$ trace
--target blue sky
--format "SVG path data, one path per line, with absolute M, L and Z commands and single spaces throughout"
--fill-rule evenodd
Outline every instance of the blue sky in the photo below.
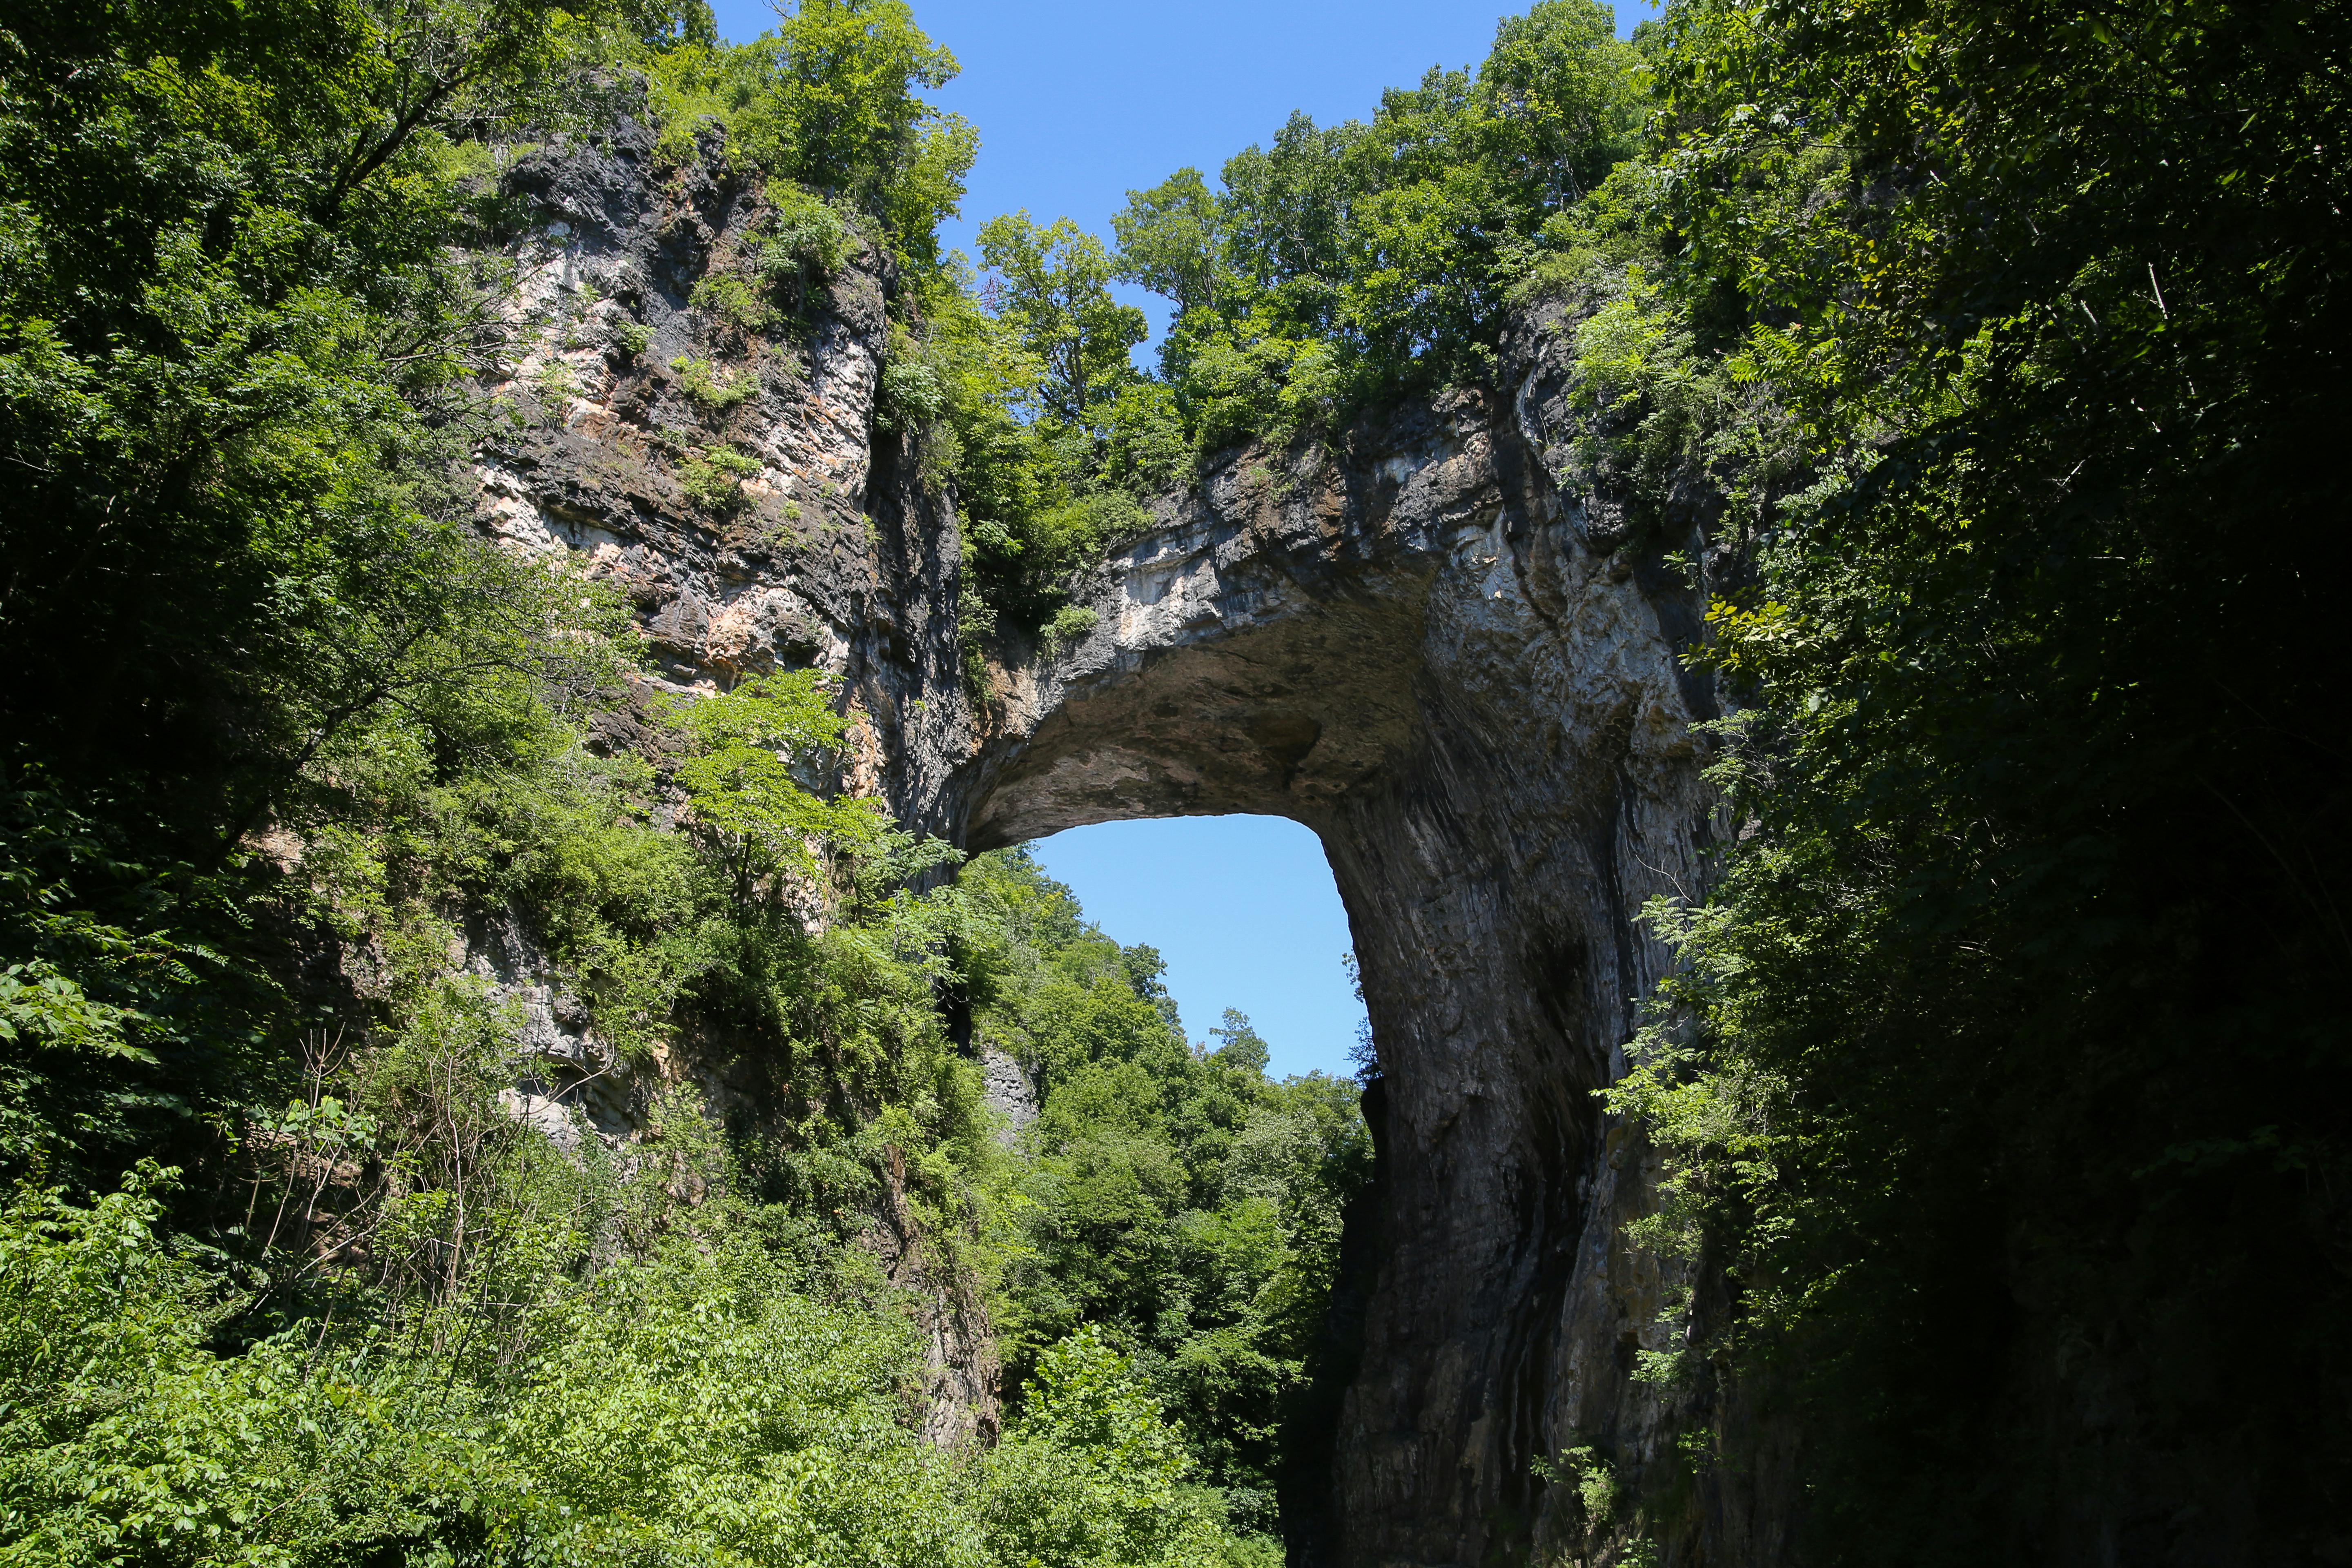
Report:
M 1037 842 L 1034 847 L 1050 874 L 1072 887 L 1091 919 L 1120 942 L 1151 943 L 1168 962 L 1167 982 L 1192 1038 L 1203 1041 L 1229 1005 L 1246 1013 L 1270 1047 L 1270 1069 L 1276 1077 L 1316 1069 L 1344 1075 L 1361 1008 L 1353 997 L 1341 963 L 1351 944 L 1347 921 L 1318 839 L 1306 827 L 1280 818 L 1231 816 L 1108 823 L 1069 830 Z
M 1413 84 L 1430 66 L 1475 66 L 1508 6 L 1498 0 L 1193 0 L 1178 5 L 1085 0 L 913 0 L 919 24 L 956 54 L 963 70 L 936 99 L 976 125 L 982 144 L 961 218 L 945 226 L 949 243 L 971 254 L 980 222 L 1024 207 L 1041 223 L 1065 215 L 1103 236 L 1129 190 L 1150 185 L 1188 163 L 1213 178 L 1227 156 L 1270 138 L 1295 108 L 1326 122 L 1371 114 L 1385 86 Z M 1059 835 L 1037 846 L 1050 873 L 1071 885 L 1091 917 L 1119 942 L 1151 943 L 1169 960 L 1169 984 L 1196 1041 L 1233 1005 L 1249 1014 L 1271 1047 L 1273 1072 L 1344 1071 L 1360 1011 L 1340 970 L 1349 934 L 1320 845 L 1307 829 L 1277 819 L 1231 816 L 1100 825 Z M 713 0 L 722 35 L 741 41 L 772 26 L 772 10 L 751 0 Z M 1165 319 L 1157 299 L 1131 289 L 1128 297 L 1151 313 L 1155 338 Z M 1621 32 L 1654 7 L 1619 4 Z

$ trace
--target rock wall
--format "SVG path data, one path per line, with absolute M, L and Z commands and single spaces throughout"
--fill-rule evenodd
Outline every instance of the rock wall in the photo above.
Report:
M 814 666 L 837 676 L 858 723 L 845 783 L 887 797 L 903 818 L 933 826 L 948 769 L 968 751 L 971 721 L 957 672 L 953 623 L 958 555 L 946 503 L 917 481 L 910 442 L 876 428 L 876 396 L 894 279 L 887 258 L 865 247 L 803 309 L 750 329 L 691 303 L 697 284 L 749 267 L 762 207 L 755 180 L 714 171 L 714 156 L 660 162 L 646 127 L 626 119 L 591 142 L 559 141 L 520 160 L 504 182 L 534 215 L 503 258 L 516 271 L 515 321 L 520 352 L 491 390 L 513 405 L 515 428 L 478 454 L 477 510 L 488 531 L 514 550 L 569 556 L 591 576 L 618 587 L 635 606 L 660 669 L 648 690 L 717 690 L 749 672 Z M 757 462 L 724 506 L 696 500 L 688 487 L 698 458 L 724 448 Z M 722 389 L 719 398 L 695 395 L 698 377 Z
M 627 595 L 656 658 L 633 712 L 603 721 L 599 743 L 661 756 L 673 733 L 644 710 L 653 698 L 716 690 L 751 672 L 814 665 L 832 673 L 856 720 L 841 784 L 886 797 L 904 821 L 940 831 L 946 771 L 970 744 L 952 632 L 956 562 L 952 524 L 917 482 L 905 442 L 876 430 L 875 404 L 892 278 L 886 259 L 866 249 L 810 300 L 804 313 L 749 330 L 691 303 L 697 283 L 745 264 L 762 207 L 755 183 L 717 172 L 709 150 L 673 165 L 656 160 L 649 131 L 625 119 L 593 141 L 560 141 L 521 158 L 503 177 L 530 216 L 500 259 L 514 269 L 517 356 L 490 390 L 512 404 L 513 427 L 477 455 L 475 507 L 485 531 L 517 552 L 561 557 Z M 542 1071 L 510 1092 L 510 1107 L 553 1126 L 581 1105 L 602 1133 L 625 1138 L 656 1083 L 604 1047 L 513 922 L 490 918 L 466 954 L 452 956 L 520 1004 Z M 937 1268 L 891 1171 L 866 1233 L 889 1278 L 908 1290 L 926 1338 L 926 1436 L 947 1447 L 994 1431 L 996 1355 L 984 1310 L 948 1270 Z M 657 1054 L 661 1080 L 696 1082 L 716 1110 L 759 1114 L 763 1080 L 756 1043 L 685 1041 Z M 720 447 L 751 456 L 759 466 L 720 506 L 695 500 L 687 485 L 698 458 Z M 698 375 L 726 389 L 718 399 L 694 395 Z
M 1369 1104 L 1381 1137 L 1377 1194 L 1350 1217 L 1343 1387 L 1331 1389 L 1328 1461 L 1292 1477 L 1284 1508 L 1296 1562 L 1434 1565 L 1611 1548 L 1580 1525 L 1571 1488 L 1538 1479 L 1532 1458 L 1587 1445 L 1636 1489 L 1662 1475 L 1678 1426 L 1702 1416 L 1630 1376 L 1665 1283 L 1620 1243 L 1654 1175 L 1640 1142 L 1600 1113 L 1592 1091 L 1621 1071 L 1636 1006 L 1666 960 L 1633 918 L 1649 897 L 1696 889 L 1715 824 L 1698 773 L 1712 693 L 1677 664 L 1705 601 L 1664 560 L 1681 549 L 1710 569 L 1697 517 L 1666 538 L 1636 539 L 1622 507 L 1575 477 L 1564 341 L 1556 322 L 1530 321 L 1507 353 L 1499 391 L 1449 395 L 1322 446 L 1230 453 L 1083 587 L 1098 626 L 1057 658 L 999 658 L 984 701 L 966 697 L 954 635 L 958 555 L 950 505 L 919 480 L 908 444 L 875 427 L 888 267 L 862 255 L 801 322 L 745 333 L 692 306 L 694 283 L 740 258 L 760 210 L 756 190 L 689 166 L 657 169 L 645 132 L 625 122 L 606 138 L 538 152 L 509 174 L 538 213 L 513 249 L 531 344 L 507 384 L 525 426 L 480 461 L 485 524 L 517 549 L 567 552 L 630 595 L 663 665 L 654 688 L 706 689 L 776 663 L 830 669 L 860 721 L 847 783 L 883 795 L 904 821 L 982 849 L 1108 818 L 1250 811 L 1296 818 L 1321 836 L 1349 910 L 1383 1076 Z M 1661 1531 L 1669 1561 L 1766 1562 L 1777 1548 L 1748 1490 L 1719 1479 L 1685 1487 Z M 986 1328 L 949 1302 L 935 1327 L 933 1404 L 947 1438 L 986 1424 Z M 724 513 L 689 500 L 682 479 L 697 452 L 727 442 L 760 466 Z M 730 407 L 697 400 L 678 363 L 704 358 L 751 382 Z

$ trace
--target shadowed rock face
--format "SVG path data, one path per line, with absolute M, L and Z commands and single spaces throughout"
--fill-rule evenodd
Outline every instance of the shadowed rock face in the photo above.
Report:
M 785 664 L 830 669 L 858 723 L 844 782 L 882 795 L 904 822 L 982 849 L 1110 818 L 1248 811 L 1294 817 L 1320 834 L 1349 913 L 1383 1078 L 1367 1100 L 1381 1147 L 1376 1193 L 1351 1215 L 1322 1458 L 1292 1477 L 1284 1505 L 1296 1563 L 1466 1564 L 1579 1541 L 1571 1487 L 1538 1483 L 1530 1458 L 1591 1444 L 1630 1486 L 1657 1479 L 1678 1426 L 1707 1416 L 1629 1378 L 1664 1282 L 1617 1239 L 1655 1178 L 1638 1142 L 1601 1115 L 1592 1091 L 1622 1071 L 1635 1006 L 1666 960 L 1632 918 L 1652 895 L 1696 890 L 1712 822 L 1692 723 L 1712 714 L 1712 695 L 1675 657 L 1697 631 L 1702 595 L 1662 564 L 1668 549 L 1707 562 L 1699 516 L 1669 539 L 1634 539 L 1622 507 L 1574 477 L 1566 346 L 1557 322 L 1529 321 L 1506 352 L 1499 392 L 1451 395 L 1351 433 L 1342 458 L 1313 447 L 1230 455 L 1193 491 L 1160 502 L 1153 529 L 1082 586 L 1098 625 L 1059 659 L 1015 661 L 977 709 L 962 689 L 954 618 L 960 563 L 950 506 L 919 484 L 907 442 L 874 424 L 887 272 L 870 257 L 852 266 L 793 331 L 747 340 L 690 307 L 694 281 L 740 258 L 760 211 L 757 192 L 695 167 L 658 170 L 643 130 L 625 122 L 605 139 L 534 154 L 512 176 L 541 210 L 513 248 L 536 335 L 509 387 L 536 422 L 480 460 L 484 526 L 514 547 L 568 555 L 635 602 L 674 692 Z M 1669 1561 L 1762 1563 L 1778 1553 L 1763 1478 L 1687 1489 L 1663 1535 Z M 930 1382 L 942 1441 L 988 1426 L 992 1356 L 974 1303 L 945 1300 L 936 1316 Z M 691 452 L 729 442 L 761 466 L 723 516 L 689 500 L 682 479 Z M 672 361 L 721 358 L 752 381 L 726 410 L 697 405 Z M 716 1096 L 758 1094 L 740 1058 L 693 1068 Z M 892 1266 L 920 1278 L 921 1240 L 885 1214 Z M 635 355 L 610 347 L 632 322 L 650 336 Z

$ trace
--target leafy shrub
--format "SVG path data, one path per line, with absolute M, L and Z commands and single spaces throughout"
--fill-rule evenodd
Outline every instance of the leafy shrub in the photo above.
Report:
M 1046 659 L 1057 658 L 1065 649 L 1074 647 L 1094 630 L 1099 620 L 1098 613 L 1088 607 L 1072 605 L 1058 610 L 1041 633 L 1041 647 Z
M 1165 492 L 1188 477 L 1192 467 L 1192 451 L 1174 390 L 1162 382 L 1139 382 L 1121 387 L 1114 396 L 1108 415 L 1103 466 L 1106 479 L 1121 489 L 1150 495 Z
M 1177 1423 L 1195 1478 L 1222 1490 L 1235 1529 L 1266 1532 L 1276 1524 L 1273 1490 L 1286 1416 L 1317 1375 L 1321 1318 L 1337 1273 L 1341 1215 L 1369 1173 L 1370 1147 L 1353 1083 L 1316 1075 L 1274 1083 L 1265 1079 L 1266 1047 L 1241 1015 L 1228 1012 L 1209 1049 L 1188 1045 L 1151 949 L 1120 947 L 1086 922 L 1069 891 L 1044 876 L 1026 850 L 977 857 L 957 884 L 967 913 L 956 952 L 981 1037 L 1022 1062 L 1042 1091 L 1041 1116 L 1027 1134 L 1019 1178 L 1027 1205 L 998 1320 L 1008 1368 L 1035 1370 L 1090 1325 Z
M 747 371 L 730 373 L 708 360 L 691 356 L 679 356 L 672 361 L 671 369 L 677 374 L 682 387 L 689 398 L 708 411 L 729 412 L 748 399 L 758 387 L 757 378 Z
M 716 137 L 722 157 L 877 217 L 902 247 L 934 255 L 936 223 L 955 209 L 977 142 L 969 125 L 926 104 L 917 92 L 945 84 L 957 71 L 952 56 L 923 35 L 903 0 L 814 0 L 782 16 L 778 28 L 747 44 L 731 47 L 690 43 L 665 50 L 647 62 L 659 156 L 675 166 L 698 156 L 705 137 Z
M 894 355 L 881 372 L 877 402 L 877 425 L 883 430 L 922 430 L 938 420 L 948 405 L 948 391 L 939 367 L 923 356 Z
M 759 226 L 755 267 L 772 296 L 788 295 L 795 316 L 805 315 L 810 291 L 837 275 L 855 251 L 858 237 L 853 226 L 835 207 L 794 183 L 775 182 L 765 192 L 770 209 Z
M 689 297 L 692 305 L 740 334 L 755 334 L 765 331 L 774 323 L 774 311 L 743 279 L 729 272 L 710 272 L 697 282 Z
M 632 362 L 643 355 L 651 343 L 652 330 L 644 323 L 623 320 L 614 321 L 610 335 L 610 351 L 624 363 Z
M 753 881 L 782 872 L 814 875 L 818 848 L 853 856 L 878 844 L 881 827 L 873 802 L 845 796 L 828 801 L 797 777 L 820 764 L 823 752 L 839 744 L 847 722 L 827 704 L 828 688 L 818 671 L 807 670 L 756 676 L 726 693 L 688 702 L 673 712 L 673 720 L 694 738 L 696 754 L 679 766 L 675 776 L 692 804 L 697 831 L 709 837 L 733 872 L 744 898 Z
M 1315 341 L 1272 336 L 1238 340 L 1232 333 L 1221 331 L 1184 345 L 1184 373 L 1178 390 L 1179 405 L 1189 407 L 1201 447 L 1212 451 L 1246 440 L 1262 439 L 1277 447 L 1286 445 L 1302 428 L 1329 419 L 1340 406 L 1344 390 L 1338 356 L 1328 345 Z
M 536 389 L 549 419 L 560 422 L 568 403 L 577 395 L 580 389 L 574 366 L 561 358 L 551 358 L 541 368 L 536 381 Z
M 732 448 L 713 447 L 695 449 L 680 468 L 680 487 L 690 502 L 709 512 L 723 516 L 732 514 L 744 505 L 743 481 L 761 472 L 759 461 Z
M 1222 1507 L 1215 1492 L 1183 1483 L 1194 1468 L 1181 1440 L 1125 1359 L 1090 1325 L 1045 1351 L 1024 1394 L 1024 1412 L 987 1462 L 989 1534 L 1002 1559 L 1024 1563 L 1150 1563 L 1215 1561 L 1223 1531 Z

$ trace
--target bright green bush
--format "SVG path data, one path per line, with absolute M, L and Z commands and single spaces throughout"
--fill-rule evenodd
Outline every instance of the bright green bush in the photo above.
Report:
M 0 1223 L 0 1560 L 72 1563 L 253 1562 L 319 1565 L 388 1551 L 427 1551 L 447 1561 L 939 1564 L 1171 1565 L 1235 1561 L 1215 1495 L 1184 1484 L 1192 1461 L 1122 1362 L 1090 1333 L 1047 1352 L 1025 1415 L 988 1458 L 928 1449 L 909 1427 L 903 1391 L 920 1348 L 883 1290 L 793 1264 L 718 1196 L 684 1210 L 668 1193 L 647 1194 L 688 1230 L 574 1278 L 567 1268 L 499 1280 L 499 1300 L 446 1300 L 403 1322 L 303 1322 L 230 1354 L 213 1342 L 234 1289 L 166 1242 L 161 1197 L 173 1173 L 143 1165 L 121 1191 L 83 1208 L 36 1188 L 20 1191 Z M 509 1210 L 506 1245 L 529 1247 L 531 1215 Z
M 941 465 L 956 476 L 973 576 L 991 615 L 1041 630 L 1067 602 L 1072 574 L 1114 548 L 1144 516 L 1139 502 L 1184 480 L 1201 458 L 1253 440 L 1281 448 L 1309 436 L 1336 447 L 1357 413 L 1405 393 L 1488 379 L 1517 285 L 1544 257 L 1553 230 L 1636 151 L 1651 110 L 1641 54 L 1616 37 L 1611 11 L 1591 0 L 1547 0 L 1498 26 L 1494 49 L 1479 72 L 1432 70 L 1416 88 L 1389 89 L 1370 120 L 1319 128 L 1303 113 L 1225 163 L 1219 193 L 1192 168 L 1138 192 L 1112 220 L 1116 252 L 1063 220 L 1041 226 L 1022 212 L 992 218 L 980 232 L 986 279 L 976 300 L 960 279 L 936 278 L 923 298 L 929 344 L 948 371 Z M 1128 363 L 1144 321 L 1109 291 L 1115 278 L 1161 292 L 1177 309 L 1152 378 Z M 1643 436 L 1643 456 L 1670 448 L 1690 424 L 1679 411 Z
M 707 411 L 724 414 L 739 406 L 759 389 L 757 377 L 747 371 L 730 372 L 709 361 L 691 356 L 679 356 L 672 361 L 671 369 L 677 374 L 680 386 L 693 402 Z
M 695 448 L 679 466 L 679 489 L 691 505 L 722 519 L 739 512 L 748 504 L 742 483 L 761 473 L 760 461 L 731 447 L 716 446 Z
M 1215 1492 L 1185 1483 L 1194 1466 L 1179 1433 L 1170 1426 L 1128 1363 L 1090 1326 L 1046 1350 L 1025 1393 L 1022 1415 L 987 1460 L 986 1515 L 992 1547 L 1003 1562 L 1044 1564 L 1119 1563 L 1186 1565 L 1234 1562 L 1236 1545 L 1223 1529 L 1223 1503 Z

